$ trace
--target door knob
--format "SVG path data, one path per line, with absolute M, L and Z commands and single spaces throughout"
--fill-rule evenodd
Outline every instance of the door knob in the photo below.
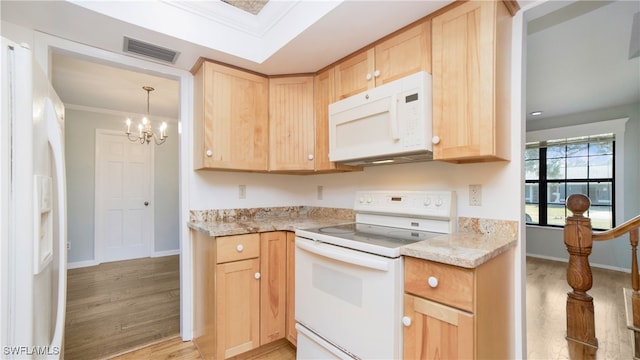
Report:
M 148 206 L 149 204 L 148 200 L 147 202 L 146 200 L 144 203 L 145 206 Z

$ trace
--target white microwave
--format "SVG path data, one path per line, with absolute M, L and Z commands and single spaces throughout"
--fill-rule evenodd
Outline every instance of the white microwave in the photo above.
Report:
M 431 74 L 422 71 L 352 96 L 329 105 L 329 159 L 334 162 L 364 166 L 432 160 L 432 85 Z

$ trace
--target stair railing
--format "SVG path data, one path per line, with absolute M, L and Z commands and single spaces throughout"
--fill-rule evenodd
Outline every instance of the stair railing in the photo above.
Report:
M 597 349 L 598 343 L 595 333 L 593 298 L 586 292 L 592 288 L 592 273 L 588 258 L 591 253 L 593 241 L 603 241 L 615 239 L 629 232 L 632 253 L 631 268 L 632 299 L 633 325 L 640 330 L 640 276 L 638 272 L 637 249 L 640 224 L 640 215 L 608 231 L 593 233 L 591 225 L 591 220 L 583 215 L 590 208 L 590 201 L 587 196 L 580 194 L 572 194 L 567 200 L 567 207 L 573 214 L 567 217 L 564 232 L 564 241 L 569 254 L 569 262 L 567 270 L 567 281 L 573 290 L 567 293 L 566 315 L 567 319 L 567 340 L 590 346 Z M 639 348 L 637 343 L 635 349 Z

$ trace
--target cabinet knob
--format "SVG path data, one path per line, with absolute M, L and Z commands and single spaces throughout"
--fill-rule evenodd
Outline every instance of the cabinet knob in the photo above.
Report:
M 314 155 L 312 154 L 308 154 L 308 160 L 313 160 L 314 159 Z
M 257 280 L 261 278 L 261 274 L 258 272 L 257 271 L 254 275 L 254 278 Z
M 432 276 L 431 275 L 428 279 L 428 283 L 431 288 L 436 288 L 438 285 L 438 279 L 436 277 Z
M 409 327 L 411 325 L 412 321 L 410 317 L 406 316 L 405 315 L 402 319 L 402 322 L 405 327 Z
M 376 77 L 376 78 L 380 76 L 380 72 L 379 70 L 375 70 L 374 73 L 374 77 Z
M 244 249 L 242 244 L 238 244 L 236 248 L 236 249 L 238 252 L 242 252 Z
M 366 78 L 367 82 L 368 81 L 372 79 L 372 75 L 369 73 L 367 73 Z
M 212 150 L 206 150 L 206 155 L 207 157 L 211 157 L 213 154 Z
M 434 144 L 438 144 L 440 141 L 440 137 L 438 136 L 433 136 L 432 139 L 432 143 Z

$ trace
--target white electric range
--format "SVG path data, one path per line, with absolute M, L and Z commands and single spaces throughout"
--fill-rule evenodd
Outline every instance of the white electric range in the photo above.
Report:
M 356 222 L 342 225 L 296 230 L 295 310 L 298 333 L 297 358 L 302 359 L 366 359 L 373 358 L 396 359 L 402 357 L 403 271 L 403 259 L 400 255 L 400 248 L 405 245 L 455 231 L 456 224 L 456 197 L 453 191 L 358 191 L 355 198 Z

